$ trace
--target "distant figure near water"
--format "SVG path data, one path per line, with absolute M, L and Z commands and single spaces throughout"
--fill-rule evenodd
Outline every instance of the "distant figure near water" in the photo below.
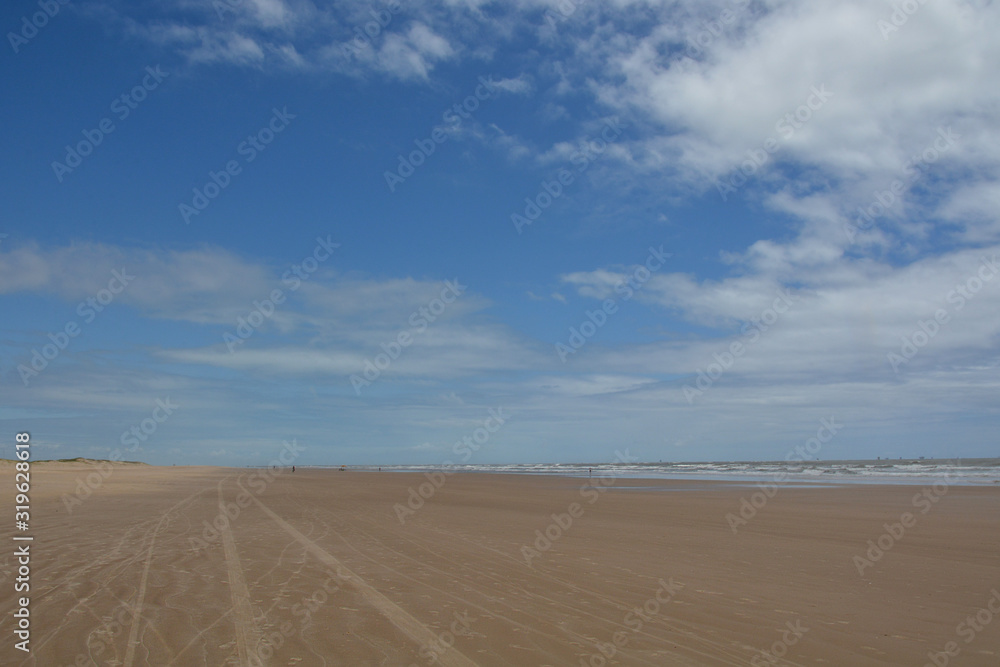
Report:
M 295 471 L 295 467 L 293 464 L 292 469 L 293 474 Z

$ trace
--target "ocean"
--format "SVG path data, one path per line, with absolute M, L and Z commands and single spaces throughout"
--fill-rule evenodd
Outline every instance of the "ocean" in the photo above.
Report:
M 715 462 L 579 463 L 493 464 L 419 465 L 397 465 L 381 466 L 381 471 L 400 472 L 427 472 L 439 470 L 454 472 L 551 475 L 578 477 L 607 477 L 641 479 L 679 479 L 748 482 L 764 481 L 803 484 L 908 484 L 919 485 L 944 481 L 951 485 L 1000 485 L 1000 458 L 984 459 L 946 459 L 741 462 Z M 377 470 L 379 466 L 348 466 L 348 470 Z M 341 466 L 308 466 L 315 468 L 337 468 Z

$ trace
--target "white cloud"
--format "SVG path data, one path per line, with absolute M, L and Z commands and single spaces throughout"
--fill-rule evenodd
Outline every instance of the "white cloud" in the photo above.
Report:
M 879 383 L 911 379 L 947 386 L 966 376 L 977 363 L 996 364 L 995 342 L 1000 338 L 1000 323 L 995 316 L 1000 306 L 1000 276 L 994 273 L 1000 246 L 962 251 L 919 260 L 902 269 L 875 262 L 844 263 L 823 254 L 783 252 L 780 258 L 759 262 L 760 243 L 745 258 L 758 269 L 743 276 L 711 281 L 675 273 L 652 276 L 634 298 L 678 314 L 693 323 L 732 333 L 717 338 L 662 342 L 595 352 L 584 365 L 585 370 L 613 368 L 626 372 L 689 376 L 713 362 L 714 354 L 725 354 L 733 341 L 741 341 L 749 349 L 726 377 L 761 387 L 778 387 L 787 382 L 807 381 L 819 385 L 853 381 Z M 584 296 L 600 299 L 615 295 L 611 287 L 626 274 L 601 270 L 562 277 Z M 888 359 L 889 352 L 900 353 L 903 337 L 912 338 L 922 321 L 937 333 L 896 375 Z M 741 334 L 741 326 L 774 316 L 765 314 L 783 294 L 789 295 L 779 306 L 787 311 L 749 344 L 753 328 Z M 788 291 L 780 280 L 784 276 L 795 276 L 799 286 Z M 944 311 L 949 321 L 937 327 L 932 321 L 937 311 Z M 769 250 L 784 251 L 788 248 L 770 245 Z
M 1000 239 L 1000 182 L 995 181 L 962 186 L 955 190 L 940 211 L 943 218 L 959 226 L 964 240 L 971 243 L 991 243 Z
M 548 394 L 556 394 L 570 396 L 601 396 L 629 391 L 652 384 L 654 380 L 642 377 L 614 375 L 570 375 L 568 376 L 550 376 L 539 378 L 529 383 L 537 391 L 541 391 Z
M 418 22 L 413 24 L 405 34 L 391 33 L 386 35 L 378 51 L 376 59 L 377 65 L 380 69 L 401 79 L 426 79 L 436 63 L 452 57 L 455 53 L 446 39 L 434 33 L 428 26 Z
M 492 84 L 497 88 L 511 94 L 518 94 L 523 95 L 532 92 L 532 84 L 530 78 L 526 74 L 522 74 L 517 77 L 511 78 L 502 78 L 492 80 Z
M 287 27 L 296 17 L 296 13 L 292 10 L 281 0 L 250 0 L 249 7 L 254 16 L 261 26 L 265 28 Z M 305 7 L 300 5 L 300 9 Z
M 726 178 L 771 137 L 781 147 L 753 179 L 759 187 L 770 188 L 787 183 L 787 177 L 769 181 L 781 164 L 809 190 L 819 186 L 836 191 L 841 215 L 871 199 L 873 190 L 901 177 L 908 161 L 935 141 L 938 129 L 950 127 L 962 138 L 934 166 L 937 177 L 946 179 L 934 187 L 946 189 L 957 165 L 997 166 L 1000 156 L 992 111 L 1000 95 L 1000 72 L 984 64 L 998 59 L 1000 49 L 994 37 L 1000 24 L 999 13 L 992 5 L 969 15 L 967 4 L 958 0 L 924 4 L 897 33 L 884 40 L 876 24 L 894 11 L 888 3 L 835 1 L 771 2 L 763 14 L 741 13 L 732 30 L 710 40 L 695 60 L 680 52 L 664 57 L 664 49 L 691 46 L 682 38 L 706 31 L 698 19 L 678 30 L 654 31 L 629 50 L 612 56 L 608 72 L 625 77 L 621 84 L 607 77 L 597 83 L 600 99 L 626 113 L 638 114 L 659 131 L 636 139 L 631 148 L 640 161 L 679 181 L 710 186 L 715 178 Z M 803 111 L 798 122 L 793 115 L 821 88 L 832 95 L 816 109 Z M 791 113 L 792 121 L 779 125 Z
M 182 251 L 161 252 L 101 244 L 82 243 L 45 249 L 35 244 L 0 249 L 0 293 L 32 292 L 52 294 L 71 301 L 79 301 L 94 296 L 114 279 L 116 290 L 120 283 L 113 272 L 120 273 L 128 284 L 115 298 L 116 303 L 133 306 L 153 316 L 204 323 L 218 323 L 234 320 L 237 313 L 250 309 L 252 300 L 266 295 L 278 282 L 264 266 L 251 264 L 230 252 L 216 248 L 206 248 Z

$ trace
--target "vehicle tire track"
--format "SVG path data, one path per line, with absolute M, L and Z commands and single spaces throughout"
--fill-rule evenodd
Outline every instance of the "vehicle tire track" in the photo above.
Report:
M 135 605 L 133 611 L 133 617 L 122 667 L 131 667 L 133 663 L 137 644 L 139 624 L 142 614 L 150 566 L 157 536 L 164 523 L 176 509 L 189 502 L 205 491 L 201 490 L 192 494 L 165 511 L 152 532 Z
M 520 622 L 495 610 L 486 607 L 458 594 L 450 592 L 421 580 L 387 564 L 380 562 L 361 550 L 334 528 L 330 530 L 349 548 L 356 552 L 359 556 L 392 573 L 419 586 L 430 588 L 443 596 L 449 597 L 477 610 L 485 616 L 501 619 L 511 626 L 526 632 L 538 635 L 545 639 L 561 643 L 561 634 L 551 634 L 544 631 L 538 626 Z M 390 552 L 404 559 L 417 563 L 420 568 L 437 572 L 446 575 L 450 574 L 425 562 L 393 549 L 375 539 L 371 539 Z M 512 604 L 493 596 L 492 592 L 473 589 L 469 589 L 478 596 L 487 598 L 488 601 L 506 608 L 515 613 L 525 613 Z M 559 633 L 573 638 L 582 645 L 594 644 L 593 639 L 577 632 L 561 627 L 556 627 Z M 654 666 L 658 664 L 638 657 L 639 662 Z M 611 621 L 604 621 L 620 627 L 626 627 Z M 730 663 L 737 666 L 741 663 Z M 648 633 L 641 633 L 651 637 Z M 359 530 L 363 535 L 367 534 Z
M 158 531 L 169 514 L 169 511 L 163 515 L 152 533 L 138 592 L 136 602 L 133 609 L 133 613 L 129 636 L 122 667 L 131 667 L 134 659 L 137 642 L 139 623 L 141 619 L 149 572 Z
M 114 560 L 124 551 L 125 542 L 130 539 L 133 533 L 146 529 L 146 533 L 141 537 L 140 542 L 160 528 L 165 517 L 211 488 L 199 491 L 169 508 L 154 528 L 153 524 L 157 522 L 156 518 L 135 524 L 126 531 L 113 549 L 86 565 L 72 570 L 55 582 L 49 590 L 39 594 L 39 599 L 48 602 L 52 597 L 52 604 L 59 604 L 55 597 L 61 593 L 65 594 L 64 588 L 69 588 L 73 582 L 86 578 L 99 582 L 99 586 L 83 598 L 75 597 L 74 603 L 64 614 L 68 618 L 81 607 L 89 609 L 89 603 L 101 594 L 103 590 L 119 577 L 131 571 L 132 566 L 142 560 L 143 556 L 142 552 L 126 557 L 119 561 Z M 63 626 L 59 626 L 40 640 L 33 650 L 39 651 L 62 634 Z M 87 575 L 93 570 L 103 568 L 103 572 Z M 101 623 L 102 619 L 95 616 L 95 622 Z
M 661 617 L 660 621 L 665 625 L 666 629 L 683 635 L 689 640 L 720 652 L 720 655 L 705 652 L 689 645 L 685 645 L 685 650 L 715 661 L 720 661 L 727 658 L 733 661 L 724 664 L 737 665 L 741 664 L 741 654 L 729 644 L 703 637 L 699 627 L 693 623 L 683 621 L 674 617 Z M 553 599 L 530 591 L 520 586 L 522 591 L 530 597 L 537 598 L 572 609 L 576 613 L 582 614 L 612 625 L 622 630 L 631 630 L 634 634 L 641 635 L 658 642 L 674 643 L 675 639 L 666 639 L 643 630 L 637 631 L 613 620 L 602 618 Z M 552 575 L 538 573 L 548 580 L 564 584 L 570 589 L 603 600 L 626 613 L 632 608 L 620 601 Z M 398 556 L 418 563 L 423 567 L 447 574 L 443 571 L 404 553 L 394 549 L 360 528 L 351 527 L 367 538 Z M 521 561 L 498 550 L 447 531 L 437 531 L 461 539 L 479 548 L 487 549 L 523 566 Z M 335 529 L 330 529 L 348 546 L 364 557 L 369 558 Z M 440 557 L 434 549 L 426 546 L 420 547 L 418 542 L 408 538 L 407 541 Z M 399 575 L 410 579 L 417 583 L 422 583 L 397 570 L 392 570 Z M 506 581 L 485 573 L 476 572 L 480 576 Z M 455 563 L 461 569 L 466 569 L 466 565 Z M 510 608 L 517 610 L 507 603 L 500 603 Z M 568 634 L 581 635 L 564 630 Z
M 233 618 L 236 630 L 236 641 L 239 660 L 242 667 L 250 667 L 249 655 L 251 650 L 255 650 L 261 638 L 261 633 L 254 618 L 250 595 L 239 559 L 231 523 L 227 522 L 225 527 L 221 532 L 233 606 Z M 222 487 L 223 482 L 220 482 L 218 487 L 220 511 L 225 512 L 225 508 Z
M 338 568 L 347 574 L 347 581 L 368 603 L 382 614 L 405 635 L 418 644 L 425 646 L 437 641 L 437 635 L 426 626 L 365 581 L 330 554 L 260 502 L 255 496 L 251 495 L 251 499 L 269 516 L 290 535 L 299 542 L 320 561 L 331 568 Z M 438 662 L 445 667 L 477 667 L 476 663 L 452 646 L 449 650 L 438 656 Z

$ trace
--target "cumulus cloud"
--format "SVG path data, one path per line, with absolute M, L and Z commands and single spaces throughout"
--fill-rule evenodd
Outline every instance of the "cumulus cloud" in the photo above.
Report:
M 720 22 L 719 16 L 694 18 L 675 29 L 652 32 L 630 48 L 612 56 L 608 69 L 624 80 L 603 79 L 596 83 L 601 100 L 648 123 L 651 131 L 634 142 L 632 152 L 657 173 L 708 189 L 717 181 L 725 182 L 748 161 L 757 188 L 799 194 L 770 202 L 786 210 L 800 197 L 823 193 L 842 217 L 871 199 L 873 190 L 900 179 L 938 137 L 940 130 L 950 129 L 956 140 L 933 161 L 934 178 L 922 181 L 944 198 L 957 180 L 992 179 L 1000 156 L 993 115 L 1000 89 L 997 69 L 985 66 L 1000 55 L 994 38 L 1000 15 L 993 6 L 971 11 L 968 4 L 957 0 L 924 5 L 896 31 L 884 36 L 878 25 L 894 12 L 888 3 L 831 2 L 765 2 L 763 11 L 742 10 L 717 36 L 708 30 L 705 20 Z M 771 138 L 777 147 L 758 168 L 751 162 Z

